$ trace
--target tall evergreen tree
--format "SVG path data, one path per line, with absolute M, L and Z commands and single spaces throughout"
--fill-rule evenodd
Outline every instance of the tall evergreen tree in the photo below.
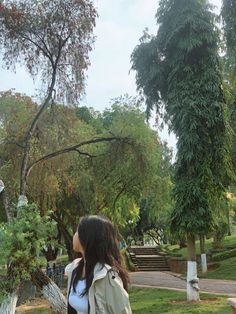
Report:
M 225 78 L 225 88 L 227 92 L 228 99 L 227 100 L 231 108 L 231 125 L 234 131 L 234 136 L 232 148 L 232 153 L 233 165 L 236 172 L 236 0 L 223 0 L 222 6 L 222 10 L 221 14 L 223 19 L 223 23 L 224 35 L 226 47 L 226 54 L 224 58 L 225 60 L 225 72 L 224 70 Z
M 207 0 L 161 0 L 159 8 L 156 16 L 159 27 L 156 36 L 149 36 L 146 32 L 132 54 L 133 68 L 136 72 L 137 85 L 146 97 L 148 115 L 155 106 L 159 114 L 164 111 L 164 118 L 177 137 L 177 154 L 175 166 L 175 206 L 172 216 L 171 227 L 173 231 L 187 236 L 188 252 L 187 300 L 199 300 L 197 271 L 196 264 L 195 238 L 198 233 L 204 235 L 212 228 L 213 218 L 213 210 L 216 200 L 221 198 L 225 187 L 229 182 L 231 175 L 231 165 L 229 155 L 230 138 L 222 87 L 222 79 L 218 56 L 218 35 L 215 24 L 215 17 Z
M 227 49 L 227 57 L 229 68 L 230 71 L 234 73 L 234 77 L 236 74 L 236 0 L 223 0 L 222 6 L 222 10 L 221 14 L 223 19 L 224 31 L 226 41 Z M 236 86 L 236 81 L 234 81 L 234 82 Z

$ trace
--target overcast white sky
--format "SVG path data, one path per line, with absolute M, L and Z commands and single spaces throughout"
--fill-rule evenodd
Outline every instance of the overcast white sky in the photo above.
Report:
M 92 107 L 97 110 L 102 110 L 109 106 L 110 99 L 114 98 L 126 93 L 132 95 L 136 95 L 136 89 L 134 73 L 129 73 L 130 67 L 130 56 L 134 48 L 138 43 L 143 31 L 145 27 L 149 28 L 150 33 L 156 33 L 156 22 L 154 17 L 158 6 L 158 0 L 95 0 L 95 4 L 98 9 L 99 16 L 95 30 L 96 40 L 93 51 L 90 56 L 91 65 L 87 74 L 88 75 L 86 92 L 86 96 L 80 105 L 87 105 Z M 34 84 L 32 80 L 24 69 L 18 67 L 16 74 L 1 69 L 0 82 L 0 90 L 7 90 L 13 88 L 17 91 L 24 93 L 30 96 L 35 96 L 37 93 L 38 83 Z M 162 139 L 167 141 L 171 147 L 175 147 L 175 137 L 169 134 L 165 129 L 161 134 Z M 219 9 L 221 4 L 221 0 L 210 0 Z

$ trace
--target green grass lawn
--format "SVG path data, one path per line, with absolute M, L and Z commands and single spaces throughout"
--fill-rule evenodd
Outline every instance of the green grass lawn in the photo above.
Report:
M 208 314 L 212 313 L 219 314 L 226 314 L 231 313 L 231 309 L 227 304 L 226 298 L 216 296 L 202 294 L 202 302 L 198 303 L 191 303 L 185 302 L 186 296 L 185 292 L 180 292 L 167 290 L 140 288 L 135 288 L 130 294 L 130 298 L 132 309 L 134 314 L 147 314 L 156 313 L 165 314 L 163 313 L 172 314 L 187 314 L 185 313 L 195 314 L 199 313 Z
M 185 301 L 187 295 L 183 292 L 179 292 L 175 291 L 156 289 L 146 288 L 133 288 L 130 292 L 130 300 L 132 308 L 134 314 L 178 314 L 184 314 L 188 313 L 193 314 L 201 314 L 199 313 L 208 314 L 230 314 L 231 310 L 229 305 L 227 305 L 227 297 L 214 296 L 210 295 L 202 294 L 202 302 L 196 303 L 189 303 Z M 29 310 L 21 313 L 30 314 L 53 314 L 47 307 L 41 308 Z
M 215 279 L 232 280 L 236 280 L 236 257 L 234 257 L 218 262 L 219 266 L 219 267 L 214 270 L 209 271 L 208 273 L 203 275 L 201 274 L 200 273 L 200 277 L 204 278 Z
M 199 277 L 204 278 L 215 279 L 232 280 L 236 280 L 236 257 L 232 257 L 215 263 L 218 267 L 213 270 L 209 270 L 207 274 L 203 274 L 202 275 L 200 271 L 198 272 Z M 227 246 L 231 245 L 235 245 L 236 247 L 236 235 L 231 235 L 233 236 L 226 236 L 222 242 L 222 248 L 227 248 Z M 167 247 L 169 251 L 180 254 L 185 258 L 187 257 L 187 248 L 185 248 L 179 249 L 178 245 L 172 245 L 174 246 L 169 246 Z M 209 239 L 207 240 L 206 241 L 206 252 L 210 249 L 212 248 L 212 243 L 213 239 Z M 199 241 L 196 241 L 196 253 L 200 255 L 200 245 Z M 199 269 L 200 270 L 200 266 Z

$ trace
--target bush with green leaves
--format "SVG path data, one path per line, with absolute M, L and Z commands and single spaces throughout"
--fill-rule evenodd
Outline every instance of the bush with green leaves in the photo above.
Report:
M 40 267 L 40 261 L 36 258 L 45 245 L 49 244 L 48 239 L 53 238 L 56 228 L 55 222 L 50 217 L 50 211 L 47 215 L 41 216 L 35 204 L 32 204 L 21 208 L 19 214 L 11 222 L 5 223 L 0 225 L 0 264 L 6 271 L 2 273 L 2 277 L 0 281 L 0 296 L 3 296 L 6 292 L 10 292 L 12 287 L 16 287 L 22 280 L 26 280 L 30 278 L 30 274 L 38 267 Z

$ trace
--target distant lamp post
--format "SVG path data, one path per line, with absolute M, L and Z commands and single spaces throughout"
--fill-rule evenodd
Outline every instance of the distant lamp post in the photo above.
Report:
M 3 182 L 4 181 L 0 180 L 0 194 L 4 189 L 5 187 Z

